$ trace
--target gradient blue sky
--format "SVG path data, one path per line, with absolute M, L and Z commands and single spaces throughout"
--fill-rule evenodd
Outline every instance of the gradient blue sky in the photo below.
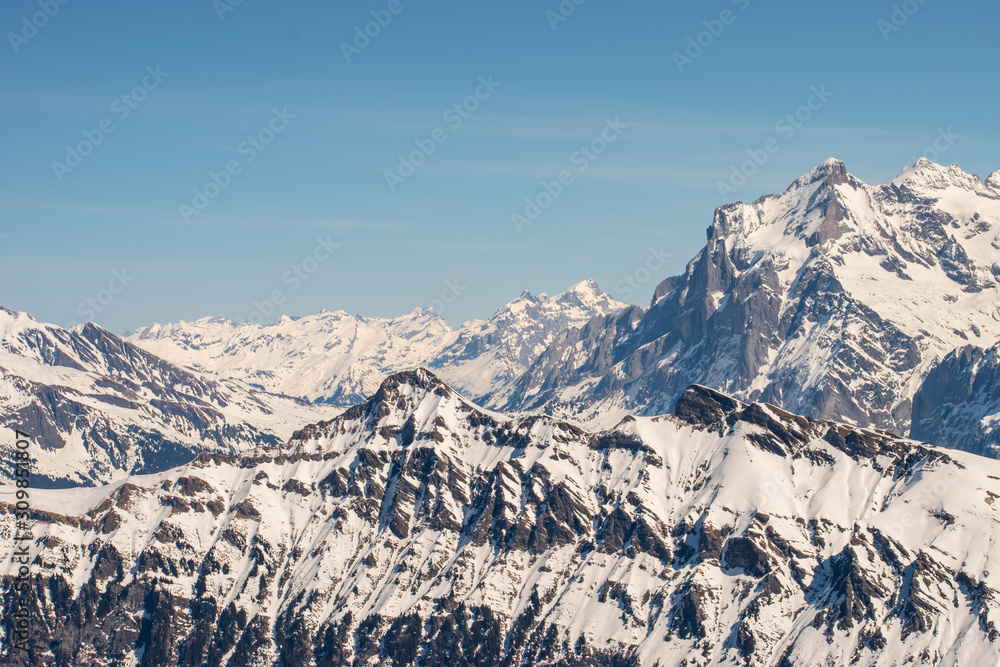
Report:
M 652 246 L 672 256 L 629 300 L 645 305 L 658 281 L 678 272 L 702 245 L 715 207 L 724 203 L 716 184 L 772 136 L 781 147 L 729 200 L 748 200 L 778 190 L 831 155 L 867 182 L 884 182 L 932 145 L 941 129 L 960 136 L 938 160 L 984 176 L 1000 166 L 997 120 L 998 5 L 993 2 L 910 1 L 917 10 L 886 40 L 877 22 L 891 20 L 894 2 L 778 2 L 717 0 L 692 3 L 586 1 L 553 31 L 545 11 L 558 11 L 559 0 L 448 1 L 400 0 L 403 10 L 348 64 L 339 46 L 390 2 L 244 1 L 221 20 L 211 0 L 159 3 L 70 1 L 15 53 L 8 34 L 22 32 L 22 18 L 39 11 L 37 1 L 7 0 L 0 8 L 0 137 L 0 304 L 64 326 L 81 321 L 78 305 L 101 294 L 119 269 L 134 277 L 92 320 L 120 332 L 148 323 L 220 315 L 243 321 L 276 289 L 282 290 L 281 312 L 300 316 L 328 308 L 391 317 L 431 303 L 457 277 L 463 293 L 441 313 L 453 323 L 486 316 L 524 290 L 553 293 L 591 277 L 615 298 L 627 299 L 614 285 L 644 263 Z M 563 169 L 579 146 L 597 137 L 609 116 L 630 126 L 530 227 L 517 234 L 510 217 Z M 449 138 L 396 192 L 390 192 L 383 173 L 440 126 Z M 177 209 L 233 158 L 243 171 L 188 225 Z M 105 118 L 115 129 L 60 183 L 51 166 Z M 250 164 L 234 149 L 266 125 L 276 106 L 297 116 Z M 502 85 L 454 132 L 441 115 L 476 90 L 478 78 L 491 75 Z M 794 136 L 786 137 L 774 125 L 824 84 L 833 95 Z M 728 8 L 732 21 L 681 73 L 672 56 Z M 123 119 L 112 108 L 115 99 L 142 83 L 146 68 L 158 66 L 170 75 Z M 297 289 L 282 275 L 314 251 L 317 237 L 341 244 Z

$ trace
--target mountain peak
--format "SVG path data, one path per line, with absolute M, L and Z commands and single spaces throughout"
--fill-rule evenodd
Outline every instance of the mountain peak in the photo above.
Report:
M 924 175 L 946 173 L 949 171 L 949 167 L 936 163 L 924 157 L 921 157 L 901 171 L 897 178 L 900 179 L 908 176 L 917 175 Z M 954 168 L 958 165 L 952 165 Z
M 428 397 L 435 405 L 442 399 L 447 400 L 459 396 L 456 392 L 436 375 L 425 368 L 420 367 L 391 374 L 383 380 L 378 390 L 366 401 L 360 405 L 366 413 L 375 408 L 378 414 L 383 415 L 393 410 L 401 410 L 409 417 Z M 360 406 L 356 406 L 343 413 L 345 417 L 353 410 Z
M 586 279 L 588 280 L 581 281 L 573 285 L 563 292 L 562 294 L 575 293 L 598 295 L 603 293 L 597 283 L 592 279 Z
M 292 440 L 300 444 L 317 441 L 328 437 L 345 423 L 357 420 L 367 424 L 381 424 L 387 427 L 379 432 L 393 437 L 400 433 L 403 446 L 408 446 L 415 434 L 429 428 L 434 431 L 441 423 L 439 416 L 450 407 L 462 405 L 469 409 L 475 409 L 455 391 L 430 371 L 421 367 L 391 374 L 382 381 L 377 391 L 365 400 L 352 406 L 334 419 L 306 426 L 292 435 Z
M 774 403 L 797 413 L 905 433 L 910 429 L 910 401 L 928 365 L 954 348 L 976 339 L 995 341 L 999 331 L 996 307 L 1000 274 L 1000 190 L 955 166 L 943 167 L 921 159 L 907 172 L 908 184 L 869 185 L 847 172 L 842 161 L 830 158 L 803 175 L 783 193 L 718 207 L 708 231 L 707 245 L 688 263 L 684 274 L 668 278 L 658 286 L 651 309 L 634 317 L 629 311 L 573 335 L 557 338 L 518 380 L 505 406 L 525 410 L 539 408 L 585 421 L 604 419 L 611 409 L 657 415 L 672 409 L 693 379 L 723 389 L 738 399 Z M 714 408 L 701 411 L 695 403 L 711 401 L 705 390 L 690 390 L 676 411 L 691 416 L 717 414 Z M 885 389 L 879 392 L 858 391 L 864 383 Z M 989 182 L 1000 188 L 1000 171 Z
M 403 406 L 406 402 L 400 397 L 417 393 L 432 394 L 445 398 L 453 397 L 456 393 L 433 373 L 424 368 L 416 368 L 390 374 L 382 380 L 377 391 L 364 401 L 356 404 L 343 413 L 338 419 L 349 420 L 358 418 L 363 415 L 375 413 L 381 414 Z M 292 439 L 303 437 L 296 434 Z
M 428 318 L 434 320 L 440 320 L 444 322 L 443 318 L 431 307 L 423 306 L 418 306 L 405 315 L 398 318 L 399 320 L 410 319 Z
M 552 300 L 561 303 L 572 303 L 591 308 L 600 306 L 604 309 L 620 310 L 625 308 L 625 304 L 617 302 L 604 292 L 594 280 L 588 279 L 573 285 L 563 292 L 553 297 Z
M 720 392 L 701 385 L 690 385 L 677 401 L 674 410 L 674 415 L 687 423 L 697 426 L 709 427 L 718 423 L 723 422 L 728 414 L 744 407 L 742 403 Z
M 832 157 L 825 160 L 807 174 L 806 176 L 810 182 L 822 179 L 828 180 L 833 184 L 838 184 L 847 182 L 850 176 L 843 161 Z
M 985 181 L 986 185 L 996 191 L 1000 192 L 1000 170 L 996 170 Z
M 819 164 L 815 169 L 815 171 L 846 171 L 846 167 L 843 161 L 837 158 L 830 157 Z
M 5 328 L 9 328 L 13 323 L 17 322 L 23 318 L 25 318 L 29 321 L 33 321 L 30 315 L 6 308 L 7 307 L 0 306 L 0 320 L 5 326 Z M 4 333 L 1 330 L 0 334 Z
M 985 183 L 978 177 L 965 171 L 956 163 L 946 166 L 934 162 L 922 156 L 912 164 L 902 170 L 892 183 L 896 185 L 907 185 L 939 190 L 956 187 L 982 194 L 988 192 L 984 185 L 995 189 L 996 185 L 990 185 L 989 180 Z
M 379 389 L 379 393 L 404 387 L 433 391 L 437 393 L 445 392 L 449 394 L 453 391 L 432 372 L 422 367 L 413 369 L 397 372 L 386 377 L 382 382 Z
M 859 183 L 847 170 L 845 164 L 837 158 L 828 158 L 811 170 L 793 182 L 785 191 L 785 195 L 796 193 L 805 190 L 814 190 L 817 186 L 825 184 L 833 186 L 854 182 Z

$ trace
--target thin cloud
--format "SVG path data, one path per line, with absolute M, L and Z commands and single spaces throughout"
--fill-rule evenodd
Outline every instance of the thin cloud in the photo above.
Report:
M 256 224 L 319 228 L 324 229 L 396 229 L 406 227 L 407 223 L 350 220 L 346 219 L 300 218 L 282 216 L 279 214 L 261 215 L 224 214 L 204 213 L 197 218 L 192 220 L 191 225 L 204 225 L 214 223 L 232 225 Z
M 225 146 L 214 144 L 200 142 L 190 141 L 185 142 L 190 145 L 219 149 L 233 152 L 237 152 L 237 149 L 233 147 Z
M 718 169 L 694 169 L 685 166 L 673 167 L 661 165 L 643 166 L 607 166 L 593 165 L 585 172 L 581 173 L 567 161 L 559 162 L 518 162 L 506 163 L 453 160 L 449 161 L 442 160 L 436 167 L 435 171 L 440 175 L 451 177 L 499 177 L 552 179 L 561 171 L 569 169 L 578 179 L 623 181 L 646 180 L 663 181 L 717 179 L 726 172 Z
M 304 220 L 302 221 L 294 221 L 290 224 L 300 224 L 304 226 L 310 226 L 333 229 L 397 229 L 407 226 L 401 223 L 369 222 L 367 221 L 343 220 Z
M 107 215 L 125 215 L 166 216 L 177 215 L 176 211 L 169 211 L 119 206 L 115 205 L 74 202 L 33 201 L 19 200 L 6 200 L 0 199 L 0 207 L 11 209 L 27 209 L 64 210 L 89 213 L 97 213 Z

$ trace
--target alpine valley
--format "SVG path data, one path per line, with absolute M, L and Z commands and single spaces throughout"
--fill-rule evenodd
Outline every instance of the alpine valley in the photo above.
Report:
M 588 280 L 554 296 L 523 294 L 488 318 L 454 328 L 428 308 L 387 320 L 333 311 L 256 326 L 213 318 L 146 326 L 122 338 L 91 323 L 67 330 L 0 308 L 0 424 L 32 435 L 31 540 L 15 543 L 17 490 L 11 483 L 12 437 L 0 443 L 1 663 L 6 665 L 627 666 L 1000 665 L 1000 171 L 985 179 L 921 159 L 886 185 L 867 185 L 828 159 L 778 194 L 717 209 L 704 246 L 682 274 L 661 282 L 647 308 L 618 303 Z M 12 649 L 15 601 L 35 618 L 27 653 Z M 17 579 L 15 548 L 32 562 L 27 585 Z

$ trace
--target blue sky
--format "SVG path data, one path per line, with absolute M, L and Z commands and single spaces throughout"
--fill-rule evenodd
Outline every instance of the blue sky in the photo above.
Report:
M 184 0 L 166 3 L 7 0 L 0 9 L 0 137 L 0 304 L 64 326 L 90 319 L 118 332 L 149 323 L 218 315 L 237 319 L 342 309 L 371 316 L 395 316 L 433 303 L 452 324 L 486 316 L 524 290 L 553 293 L 591 277 L 615 298 L 645 305 L 658 281 L 679 272 L 702 245 L 716 205 L 777 191 L 831 155 L 867 182 L 884 182 L 948 133 L 940 160 L 984 176 L 1000 166 L 996 125 L 999 9 L 994 2 L 871 2 L 810 3 L 718 0 L 696 3 L 611 2 L 559 0 L 298 2 Z M 771 139 L 777 147 L 735 192 L 717 187 Z M 512 220 L 556 182 L 563 171 L 570 179 L 550 204 L 518 232 Z M 652 250 L 671 257 L 635 290 L 622 280 L 644 265 Z M 416 150 L 420 166 L 390 187 L 385 176 Z M 797 112 L 804 122 L 778 121 Z M 66 153 L 82 144 L 79 161 Z

